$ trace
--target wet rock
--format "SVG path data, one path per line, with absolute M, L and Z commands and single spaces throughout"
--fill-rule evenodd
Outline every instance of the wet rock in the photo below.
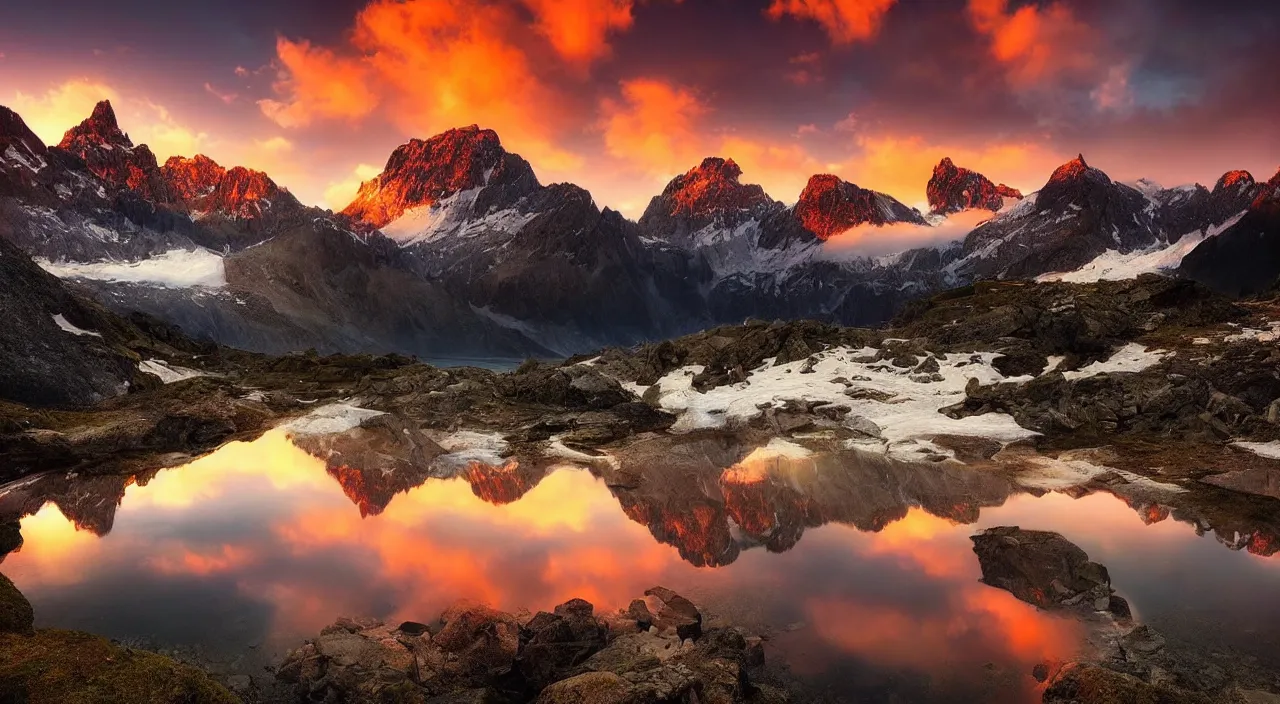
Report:
M 1201 481 L 1216 486 L 1233 491 L 1280 499 L 1280 469 L 1267 467 L 1228 472 L 1204 477 Z
M 405 621 L 398 626 L 397 630 L 409 636 L 420 636 L 425 634 L 430 630 L 427 625 L 412 621 Z
M 1108 573 L 1104 566 L 1090 561 L 1083 550 L 1056 533 L 1026 530 L 1016 527 L 995 527 L 971 537 L 981 566 L 984 583 L 1008 591 L 1021 600 L 1048 609 L 1076 606 L 1087 603 L 1092 606 L 1095 599 L 1110 600 L 1113 594 Z
M 610 672 L 588 672 L 552 684 L 543 690 L 536 700 L 537 704 L 607 704 L 634 701 L 632 685 L 628 681 L 617 675 Z
M 1098 665 L 1083 663 L 1072 663 L 1065 666 L 1053 680 L 1044 693 L 1042 701 L 1048 704 L 1208 704 L 1213 701 L 1209 696 L 1148 682 L 1135 676 L 1118 672 Z
M 651 597 L 663 603 L 658 616 L 650 615 L 644 600 L 633 601 L 634 622 L 647 618 L 678 626 L 611 634 L 588 601 L 573 599 L 549 611 L 517 617 L 474 604 L 457 604 L 440 617 L 444 627 L 433 638 L 429 632 L 410 635 L 417 627 L 391 629 L 375 620 L 345 619 L 290 653 L 276 673 L 281 680 L 294 683 L 296 695 L 311 702 L 409 702 L 425 704 L 494 704 L 518 701 L 656 704 L 663 702 L 786 702 L 783 692 L 753 685 L 749 673 L 764 665 L 760 639 L 748 639 L 731 629 L 710 629 L 693 643 L 679 637 L 677 627 L 702 619 L 690 602 L 658 586 Z M 513 644 L 510 628 L 520 628 Z
M 654 624 L 654 618 L 645 601 L 641 599 L 635 599 L 630 604 L 626 612 L 627 617 L 634 620 L 639 630 L 646 631 Z
M 6 576 L 0 573 L 0 634 L 8 633 L 29 635 L 33 633 L 34 614 L 30 603 Z
M 3 562 L 4 557 L 10 553 L 15 551 L 23 545 L 23 539 L 20 532 L 20 524 L 15 521 L 11 522 L 0 523 L 0 562 Z
M 581 599 L 575 599 L 555 607 L 555 613 L 540 612 L 521 631 L 522 648 L 517 664 L 519 671 L 532 686 L 539 689 L 571 675 L 577 667 L 605 646 L 608 628 L 594 617 L 592 604 Z
M 424 704 L 505 704 L 507 700 L 499 695 L 494 689 L 487 687 L 464 690 L 432 697 L 425 700 Z
M 698 639 L 702 634 L 702 615 L 689 600 L 665 587 L 657 586 L 645 591 L 645 595 L 656 598 L 661 604 L 656 616 L 655 625 L 660 629 L 674 628 L 679 639 Z
M 448 654 L 453 664 L 452 671 L 464 674 L 483 674 L 499 669 L 511 666 L 518 652 L 520 643 L 520 627 L 512 615 L 481 604 L 461 602 L 447 610 L 440 618 L 445 627 L 432 638 L 432 644 Z

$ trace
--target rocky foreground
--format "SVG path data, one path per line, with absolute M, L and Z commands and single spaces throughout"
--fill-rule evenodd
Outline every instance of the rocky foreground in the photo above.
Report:
M 785 453 L 871 452 L 901 465 L 981 469 L 1025 491 L 1110 492 L 1152 521 L 1172 516 L 1234 548 L 1270 556 L 1280 548 L 1280 306 L 1273 301 L 1232 302 L 1189 283 L 1151 276 L 1132 281 L 1079 284 L 983 283 L 913 305 L 885 330 L 753 321 L 664 342 L 550 363 L 531 361 L 511 372 L 436 368 L 401 356 L 256 355 L 187 340 L 179 331 L 143 317 L 112 319 L 107 355 L 138 365 L 131 392 L 87 407 L 0 401 L 0 482 L 37 474 L 54 484 L 69 475 L 142 478 L 223 445 L 281 426 L 306 450 L 329 461 L 331 472 L 362 468 L 391 496 L 422 476 L 452 476 L 461 471 L 492 474 L 483 485 L 499 501 L 518 497 L 554 464 L 570 461 L 591 467 L 634 515 L 643 515 L 654 494 L 686 486 L 653 476 L 653 472 L 682 473 L 681 458 L 715 451 L 726 468 L 740 461 L 745 448 L 777 442 Z M 671 609 L 701 626 L 690 611 L 659 595 L 660 602 L 625 614 L 596 614 L 588 603 L 569 602 L 550 614 L 508 615 L 475 606 L 455 608 L 427 625 L 342 621 L 294 654 L 281 669 L 288 695 L 325 701 L 694 701 L 775 701 L 784 694 L 759 666 L 757 649 L 737 631 L 671 626 Z M 1256 673 L 1186 668 L 1195 657 L 1178 654 L 1128 623 L 1127 606 L 1112 592 L 1105 570 L 1061 539 L 1005 531 L 974 538 L 986 581 L 1044 609 L 1066 609 L 1097 625 L 1098 657 L 1089 664 L 1045 663 L 1046 701 L 1265 701 L 1272 683 Z M 93 655 L 75 666 L 118 690 L 112 673 L 159 668 L 181 684 L 136 701 L 222 701 L 231 695 L 175 664 L 79 634 L 32 630 L 20 596 L 6 600 L 4 648 L 20 656 L 0 666 L 0 683 L 31 701 L 76 701 L 60 693 L 71 641 Z M 731 559 L 710 534 L 678 548 L 694 564 L 717 565 Z M 794 492 L 809 488 L 788 486 L 769 497 L 775 522 L 785 519 Z M 0 523 L 0 555 L 22 542 L 15 525 Z M 761 541 L 798 540 L 761 523 Z M 41 371 L 50 384 L 75 372 Z M 873 511 L 848 518 L 874 523 L 884 517 Z

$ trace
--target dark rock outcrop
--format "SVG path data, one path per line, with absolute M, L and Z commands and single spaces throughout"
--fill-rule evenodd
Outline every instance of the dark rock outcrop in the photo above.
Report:
M 988 585 L 1008 591 L 1021 600 L 1046 609 L 1056 609 L 1077 607 L 1092 611 L 1108 611 L 1127 618 L 1130 608 L 1121 597 L 1115 596 L 1106 567 L 1091 561 L 1083 550 L 1056 533 L 1028 530 L 1015 527 L 995 527 L 971 537 L 982 571 L 982 581 Z
M 158 381 L 138 370 L 138 356 L 126 347 L 136 333 L 127 322 L 69 291 L 65 284 L 41 269 L 26 255 L 5 239 L 0 237 L 0 318 L 4 319 L 4 329 L 0 336 L 0 398 L 40 406 L 86 405 L 154 384 Z

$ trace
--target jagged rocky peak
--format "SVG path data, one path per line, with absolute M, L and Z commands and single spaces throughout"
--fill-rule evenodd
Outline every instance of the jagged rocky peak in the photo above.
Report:
M 1003 207 L 1005 198 L 1022 199 L 1022 192 L 1002 184 L 996 184 L 980 173 L 955 165 L 949 157 L 944 157 L 935 168 L 927 186 L 927 196 L 931 211 L 935 214 L 947 214 L 969 209 L 982 209 L 998 211 Z
M 1075 158 L 1060 166 L 1054 171 L 1049 180 L 1048 184 L 1069 183 L 1084 180 L 1102 183 L 1110 184 L 1111 180 L 1104 172 L 1088 165 L 1081 153 Z
M 1131 187 L 1123 187 L 1113 183 L 1109 176 L 1101 170 L 1088 165 L 1083 156 L 1079 155 L 1056 169 L 1038 195 L 1037 204 L 1039 208 L 1057 211 L 1072 205 L 1094 208 L 1103 207 L 1112 192 L 1118 189 L 1128 192 L 1139 200 L 1143 200 L 1140 192 Z
M 652 211 L 669 216 L 697 217 L 712 215 L 716 213 L 749 210 L 757 206 L 774 203 L 760 185 L 741 183 L 742 170 L 733 160 L 717 157 L 707 157 L 697 166 L 670 181 L 661 196 L 654 198 L 646 212 L 646 216 Z
M 1232 170 L 1224 174 L 1217 182 L 1213 190 L 1216 193 L 1230 188 L 1241 189 L 1248 188 L 1254 186 L 1256 182 L 1254 178 L 1250 172 L 1243 170 Z
M 170 157 L 162 167 L 162 172 L 172 189 L 175 198 L 182 201 L 191 201 L 203 196 L 209 195 L 226 175 L 226 169 L 210 158 L 201 154 L 191 158 L 176 156 Z
M 67 131 L 58 146 L 71 151 L 77 151 L 81 148 L 108 145 L 130 149 L 134 146 L 128 135 L 121 130 L 114 110 L 109 100 L 102 100 L 96 104 L 90 116 L 79 124 Z
M 166 161 L 161 171 L 175 201 L 194 211 L 205 213 L 218 212 L 241 218 L 255 218 L 265 209 L 287 201 L 292 206 L 296 201 L 292 195 L 279 187 L 266 173 L 238 166 L 227 170 L 205 154 L 190 158 L 175 156 Z
M 807 230 L 820 240 L 825 240 L 858 225 L 867 224 L 879 226 L 901 222 L 925 225 L 926 221 L 916 209 L 910 208 L 888 195 L 859 187 L 830 174 L 819 174 L 811 177 L 793 209 L 794 215 Z
M 128 135 L 121 130 L 113 108 L 107 99 L 97 104 L 89 118 L 67 131 L 58 146 L 83 159 L 91 172 L 112 185 L 129 189 L 154 202 L 169 202 L 172 195 L 161 173 L 155 156 L 146 145 L 134 146 Z
M 30 129 L 19 114 L 6 107 L 0 105 L 0 155 L 7 151 L 10 146 L 17 148 L 20 154 L 24 153 L 31 156 L 42 156 L 47 152 L 47 148 L 39 138 Z
M 356 197 L 342 213 L 374 227 L 381 227 L 393 221 L 410 208 L 434 204 L 459 192 L 483 187 L 500 186 L 514 197 L 531 193 L 540 187 L 531 167 L 523 158 L 505 151 L 496 132 L 473 125 L 467 127 L 452 129 L 426 140 L 413 139 L 394 150 L 380 175 L 362 184 Z
M 1253 202 L 1252 207 L 1256 209 L 1266 209 L 1272 212 L 1280 211 L 1280 170 L 1277 170 L 1276 174 L 1263 186 Z

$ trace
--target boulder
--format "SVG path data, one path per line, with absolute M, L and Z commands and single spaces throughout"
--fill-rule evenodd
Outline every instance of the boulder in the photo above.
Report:
M 622 704 L 634 701 L 631 683 L 619 676 L 609 672 L 587 672 L 552 684 L 544 689 L 536 700 L 537 704 Z
M 688 639 L 696 640 L 702 633 L 702 615 L 693 603 L 671 590 L 659 585 L 645 591 L 646 596 L 655 597 L 661 605 L 657 612 L 654 623 L 660 630 L 673 629 L 681 640 Z
M 1213 701 L 1209 696 L 1148 682 L 1132 675 L 1121 673 L 1098 665 L 1082 663 L 1072 663 L 1065 666 L 1050 683 L 1043 695 L 1044 704 L 1208 704 Z
M 1118 611 L 1123 600 L 1114 596 L 1107 568 L 1090 560 L 1084 551 L 1057 533 L 1027 530 L 1016 527 L 995 527 L 971 537 L 982 571 L 982 582 L 1008 591 L 1021 600 L 1046 609 L 1064 608 L 1078 606 L 1099 610 Z M 1128 611 L 1126 602 L 1122 611 Z
M 603 623 L 595 618 L 593 605 L 581 599 L 575 599 L 555 607 L 555 613 L 539 612 L 523 627 L 521 634 L 522 647 L 517 667 L 528 683 L 537 690 L 573 674 L 577 667 L 605 646 L 608 629 Z

